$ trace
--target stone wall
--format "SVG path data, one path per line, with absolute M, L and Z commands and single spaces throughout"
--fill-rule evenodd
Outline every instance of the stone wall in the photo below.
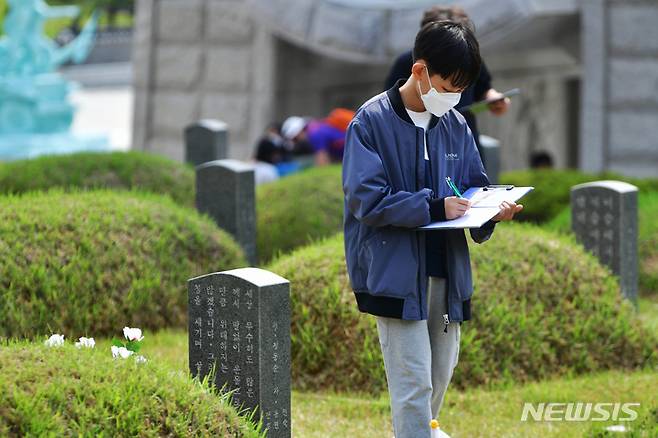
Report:
M 138 0 L 134 59 L 135 87 L 134 147 L 166 155 L 179 160 L 183 158 L 182 130 L 189 122 L 202 118 L 216 118 L 229 123 L 229 157 L 244 160 L 252 155 L 255 143 L 269 122 L 280 121 L 291 115 L 322 117 L 337 106 L 356 108 L 371 96 L 381 91 L 388 66 L 352 63 L 323 56 L 286 42 L 270 34 L 257 22 L 251 19 L 245 2 L 238 0 Z
M 139 0 L 137 4 L 136 30 L 134 50 L 135 104 L 133 147 L 166 155 L 178 160 L 183 158 L 183 129 L 188 123 L 203 118 L 216 118 L 227 122 L 230 127 L 229 141 L 231 157 L 243 159 L 251 154 L 251 146 L 269 120 L 271 114 L 274 89 L 274 38 L 250 20 L 245 3 L 239 0 Z
M 317 117 L 325 117 L 332 108 L 343 107 L 355 109 L 371 97 L 382 91 L 389 65 L 376 65 L 355 63 L 333 59 L 310 51 L 279 39 L 277 43 L 277 75 L 275 105 L 273 109 L 273 119 L 281 121 L 289 115 L 301 115 Z
M 578 114 L 578 89 L 580 67 L 578 57 L 556 47 L 512 53 L 484 53 L 483 57 L 487 63 L 493 78 L 492 86 L 501 92 L 514 88 L 521 88 L 521 95 L 514 97 L 508 113 L 501 117 L 494 116 L 489 113 L 478 114 L 478 127 L 481 133 L 497 138 L 501 143 L 501 171 L 529 168 L 531 153 L 545 150 L 553 157 L 555 168 L 577 167 L 578 137 L 572 133 L 577 132 Z
M 332 108 L 340 106 L 355 108 L 382 89 L 390 64 L 363 64 L 334 59 L 285 41 L 273 35 L 251 18 L 246 2 L 238 0 L 138 0 L 134 56 L 135 84 L 134 148 L 160 153 L 181 161 L 183 154 L 182 129 L 190 122 L 204 117 L 217 118 L 229 123 L 230 158 L 245 159 L 251 155 L 256 141 L 269 121 L 281 121 L 289 115 L 325 116 Z M 500 90 L 516 87 L 523 88 L 524 96 L 515 100 L 508 115 L 499 119 L 486 114 L 479 116 L 481 132 L 500 139 L 502 144 L 501 168 L 506 170 L 526 167 L 531 151 L 543 149 L 552 153 L 559 167 L 574 164 L 567 151 L 574 148 L 569 142 L 568 81 L 576 74 L 577 62 L 562 53 L 539 52 L 535 50 L 521 56 L 518 52 L 507 55 L 493 51 L 484 55 L 495 77 L 494 86 Z
M 578 167 L 587 171 L 613 170 L 628 174 L 656 175 L 658 167 L 658 26 L 658 4 L 653 0 L 582 0 L 580 12 L 568 10 L 552 20 L 539 17 L 502 39 L 485 45 L 484 57 L 494 76 L 494 85 L 499 91 L 517 87 L 523 90 L 522 96 L 514 99 L 509 114 L 500 118 L 485 114 L 479 116 L 480 132 L 501 140 L 501 170 L 526 168 L 532 151 L 549 151 L 558 167 Z M 381 90 L 389 65 L 360 64 L 327 57 L 276 37 L 264 23 L 254 20 L 245 0 L 138 0 L 134 56 L 135 88 L 134 147 L 183 159 L 182 129 L 189 123 L 200 118 L 216 118 L 229 123 L 229 157 L 240 159 L 249 157 L 259 136 L 270 121 L 281 120 L 290 115 L 325 116 L 334 106 L 356 107 Z
M 630 175 L 656 176 L 658 172 L 658 3 L 654 0 L 583 0 L 582 7 L 584 69 L 583 74 L 583 104 L 581 134 L 581 168 L 590 171 L 608 169 Z

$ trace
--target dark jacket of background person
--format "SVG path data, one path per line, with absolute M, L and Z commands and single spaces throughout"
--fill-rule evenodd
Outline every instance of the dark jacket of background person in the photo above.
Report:
M 258 161 L 273 164 L 289 161 L 292 157 L 291 149 L 281 134 L 281 124 L 274 122 L 269 125 L 257 144 L 254 158 Z
M 462 113 L 470 128 L 479 150 L 479 132 L 477 128 L 476 117 L 469 111 L 461 111 L 460 108 L 481 100 L 485 98 L 487 91 L 492 88 L 490 73 L 483 62 L 477 82 L 465 89 L 461 96 L 460 101 L 455 108 Z M 402 54 L 397 58 L 390 71 L 385 83 L 385 90 L 390 89 L 400 79 L 407 79 L 410 75 L 413 64 L 413 56 L 411 50 Z
M 260 139 L 256 149 L 256 160 L 273 164 L 289 161 L 291 158 L 292 154 L 285 146 L 283 139 L 278 138 L 266 135 Z
M 346 260 L 350 281 L 360 311 L 376 315 L 411 320 L 428 319 L 425 234 L 414 229 L 431 222 L 430 200 L 454 195 L 446 184 L 440 184 L 434 190 L 424 187 L 425 175 L 423 129 L 416 127 L 408 116 L 397 86 L 367 101 L 358 111 L 347 132 L 342 171 L 344 198 L 344 239 Z M 453 109 L 440 118 L 433 116 L 426 134 L 428 152 L 432 165 L 432 181 L 439 181 L 439 176 L 450 176 L 461 190 L 489 183 L 470 131 L 462 115 Z M 448 255 L 446 262 L 448 291 L 448 313 L 450 322 L 465 321 L 464 308 L 470 309 L 470 299 L 473 291 L 470 260 L 467 241 L 463 230 L 445 230 Z M 482 228 L 469 230 L 473 240 L 480 243 L 489 239 L 496 225 L 490 220 Z

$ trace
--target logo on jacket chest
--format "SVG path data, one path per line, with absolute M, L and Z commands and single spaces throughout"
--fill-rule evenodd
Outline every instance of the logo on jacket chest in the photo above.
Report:
M 445 153 L 445 160 L 450 161 L 454 161 L 459 160 L 459 155 L 456 153 Z

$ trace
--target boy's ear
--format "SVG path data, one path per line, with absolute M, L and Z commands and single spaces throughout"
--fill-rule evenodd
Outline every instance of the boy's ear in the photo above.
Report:
M 417 81 L 421 81 L 421 78 L 425 77 L 425 65 L 423 60 L 423 62 L 419 61 L 416 61 L 412 66 L 412 74 Z

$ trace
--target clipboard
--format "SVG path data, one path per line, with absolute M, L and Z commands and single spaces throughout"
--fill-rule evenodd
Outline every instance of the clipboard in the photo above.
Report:
M 528 193 L 535 189 L 534 187 L 490 186 L 486 187 L 477 187 L 468 189 L 463 195 L 463 197 L 473 201 L 473 205 L 464 216 L 448 221 L 436 222 L 417 228 L 417 230 L 425 231 L 447 229 L 462 229 L 479 228 L 501 211 L 499 205 L 504 201 L 516 202 Z

